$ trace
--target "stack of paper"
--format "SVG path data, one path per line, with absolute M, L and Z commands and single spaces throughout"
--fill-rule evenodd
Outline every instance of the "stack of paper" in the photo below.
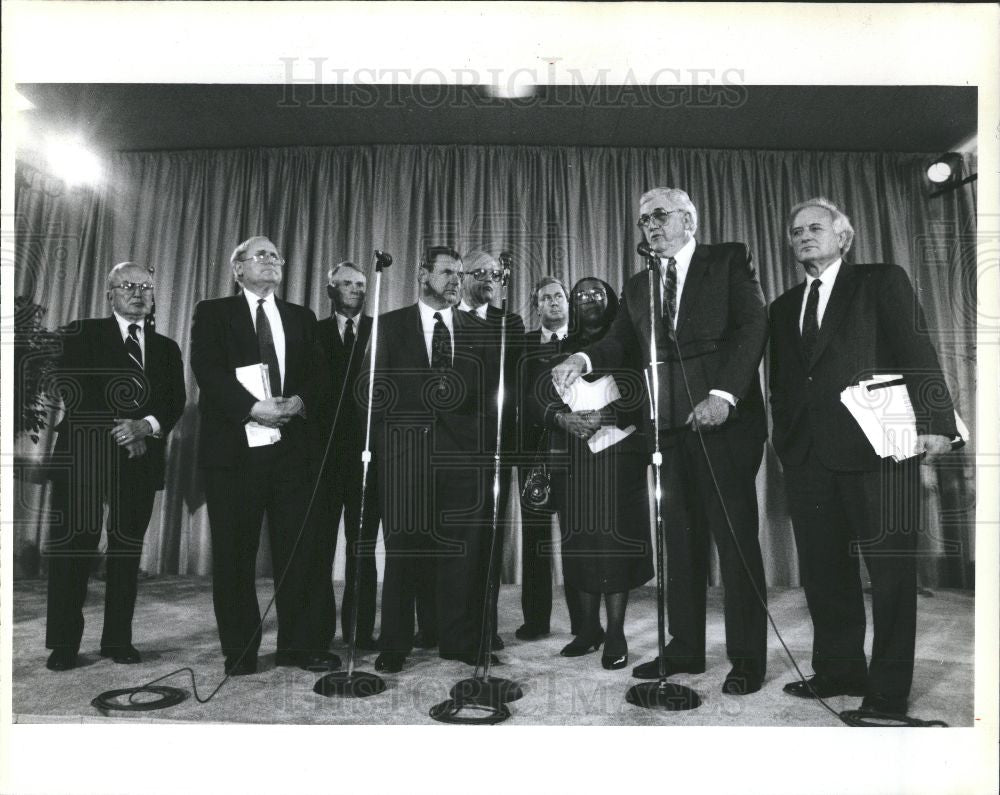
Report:
M 918 434 L 914 412 L 903 377 L 899 374 L 878 374 L 845 389 L 841 394 L 841 401 L 858 423 L 877 454 L 883 458 L 891 458 L 898 462 L 912 457 L 921 452 L 917 444 Z M 956 413 L 955 418 L 961 441 L 968 439 L 968 429 Z
M 591 382 L 579 378 L 559 396 L 573 412 L 586 411 L 598 411 L 621 397 L 614 377 L 608 375 Z M 618 443 L 633 433 L 637 429 L 633 424 L 623 429 L 613 426 L 601 426 L 588 440 L 589 449 L 595 454 Z
M 264 400 L 270 397 L 270 385 L 267 365 L 262 363 L 235 368 L 235 375 L 240 384 L 258 400 Z M 250 420 L 244 426 L 249 447 L 260 447 L 277 443 L 281 438 L 281 433 L 279 429 L 266 426 Z

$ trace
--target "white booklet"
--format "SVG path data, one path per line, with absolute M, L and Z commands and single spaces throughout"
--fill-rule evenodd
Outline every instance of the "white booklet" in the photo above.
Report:
M 607 375 L 592 382 L 579 378 L 559 396 L 573 411 L 598 411 L 621 397 L 614 377 Z M 596 454 L 618 443 L 637 430 L 633 424 L 624 429 L 614 426 L 602 426 L 587 440 L 590 451 Z
M 234 372 L 239 383 L 258 400 L 270 399 L 270 385 L 267 365 L 262 363 L 236 368 Z M 249 447 L 260 447 L 277 443 L 281 438 L 281 433 L 279 429 L 262 425 L 251 420 L 244 425 Z

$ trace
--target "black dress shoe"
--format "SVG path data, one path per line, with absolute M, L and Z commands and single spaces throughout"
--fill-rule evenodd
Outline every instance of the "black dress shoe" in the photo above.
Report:
M 46 668 L 53 671 L 65 671 L 77 667 L 77 650 L 58 648 L 51 652 L 46 663 Z
M 249 675 L 257 673 L 257 656 L 249 656 L 239 660 L 226 660 L 224 668 L 226 674 L 233 677 Z
M 817 674 L 806 680 L 798 680 L 784 684 L 783 691 L 788 694 L 801 698 L 811 699 L 820 698 L 827 698 L 841 695 L 860 696 L 864 695 L 865 685 L 861 683 L 843 682 L 821 674 Z
M 665 656 L 665 676 L 671 676 L 680 673 L 701 674 L 705 669 L 704 661 L 691 658 L 669 656 Z M 637 666 L 632 670 L 632 677 L 643 679 L 660 679 L 659 664 L 659 657 L 652 660 Z
M 908 707 L 906 697 L 895 697 L 877 693 L 872 693 L 864 696 L 860 709 L 861 712 L 875 715 L 906 716 Z
M 390 673 L 397 673 L 401 671 L 406 659 L 406 655 L 394 652 L 382 652 L 376 659 L 374 666 L 375 670 L 379 672 Z
M 413 641 L 413 645 L 415 648 L 426 649 L 437 647 L 438 641 L 436 637 L 422 631 L 418 631 L 414 636 Z
M 493 634 L 492 643 L 491 645 L 493 650 L 502 650 L 505 648 L 505 644 L 501 637 L 497 634 Z
M 764 677 L 751 666 L 736 664 L 727 675 L 722 686 L 722 693 L 732 695 L 745 695 L 759 691 L 762 686 Z
M 524 624 L 515 631 L 515 637 L 520 640 L 527 641 L 531 641 L 545 637 L 550 634 L 548 627 L 542 628 L 537 628 L 528 624 Z
M 299 663 L 299 667 L 304 670 L 315 672 L 323 672 L 335 670 L 340 668 L 342 663 L 341 659 L 337 654 L 327 651 L 321 652 L 314 652 L 306 654 L 300 656 Z
M 481 657 L 475 653 L 450 653 L 446 652 L 439 655 L 442 659 L 459 661 L 471 666 L 481 665 L 485 664 L 485 657 Z M 490 654 L 490 665 L 496 665 L 500 664 L 499 658 L 494 654 Z
M 627 651 L 621 654 L 609 654 L 606 649 L 602 657 L 602 665 L 605 670 L 615 670 L 623 668 L 628 664 L 628 655 Z
M 275 658 L 275 663 L 276 667 L 298 667 L 300 663 L 300 656 L 298 653 L 287 651 L 277 651 Z
M 560 651 L 560 655 L 566 657 L 578 657 L 599 649 L 604 640 L 604 632 L 603 628 L 596 637 L 592 636 L 577 636 Z
M 109 648 L 100 648 L 100 657 L 110 657 L 117 664 L 135 664 L 141 662 L 141 654 L 131 645 L 123 647 Z

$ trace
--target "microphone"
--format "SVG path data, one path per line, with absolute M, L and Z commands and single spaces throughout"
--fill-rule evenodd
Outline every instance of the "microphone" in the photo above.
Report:
M 392 255 L 386 252 L 379 250 L 375 250 L 374 255 L 376 259 L 376 267 L 378 271 L 391 266 L 393 260 Z
M 502 251 L 498 257 L 498 263 L 502 272 L 502 284 L 506 286 L 510 278 L 513 261 L 512 255 L 506 251 Z
M 644 240 L 637 245 L 637 253 L 647 260 L 647 265 L 649 269 L 657 269 L 659 265 L 659 255 L 654 252 L 646 241 Z

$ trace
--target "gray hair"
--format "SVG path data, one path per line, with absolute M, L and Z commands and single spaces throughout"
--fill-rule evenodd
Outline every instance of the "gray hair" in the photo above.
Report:
M 569 298 L 569 292 L 563 282 L 559 279 L 550 275 L 546 275 L 539 278 L 533 286 L 530 298 L 530 304 L 533 310 L 538 310 L 538 294 L 541 289 L 552 284 L 556 284 L 560 286 L 568 304 Z
M 253 242 L 259 240 L 266 240 L 274 245 L 273 241 L 263 235 L 254 235 L 240 243 L 233 251 L 230 258 L 231 267 L 235 268 L 236 263 L 245 260 L 244 256 L 249 250 Z M 234 278 L 237 278 L 234 271 Z
M 151 266 L 144 266 L 132 261 L 124 261 L 113 266 L 108 273 L 106 279 L 106 290 L 112 290 L 112 281 L 119 272 L 130 267 L 137 267 L 153 275 L 156 270 Z
M 786 226 L 786 236 L 790 246 L 792 242 L 791 232 L 794 221 L 797 215 L 803 210 L 810 207 L 817 207 L 827 210 L 831 216 L 833 231 L 838 234 L 843 233 L 847 236 L 841 250 L 842 254 L 846 254 L 851 248 L 855 233 L 848 216 L 841 211 L 832 201 L 823 197 L 813 197 L 794 206 L 789 214 Z
M 355 270 L 364 276 L 363 271 L 351 261 L 344 261 L 330 267 L 328 271 L 328 284 L 332 285 L 335 277 L 341 270 L 349 268 Z
M 678 206 L 691 216 L 692 224 L 691 234 L 696 233 L 698 226 L 698 211 L 687 193 L 681 189 L 669 187 L 656 187 L 646 191 L 640 198 L 640 205 L 651 199 L 656 195 L 665 195 L 670 203 Z

